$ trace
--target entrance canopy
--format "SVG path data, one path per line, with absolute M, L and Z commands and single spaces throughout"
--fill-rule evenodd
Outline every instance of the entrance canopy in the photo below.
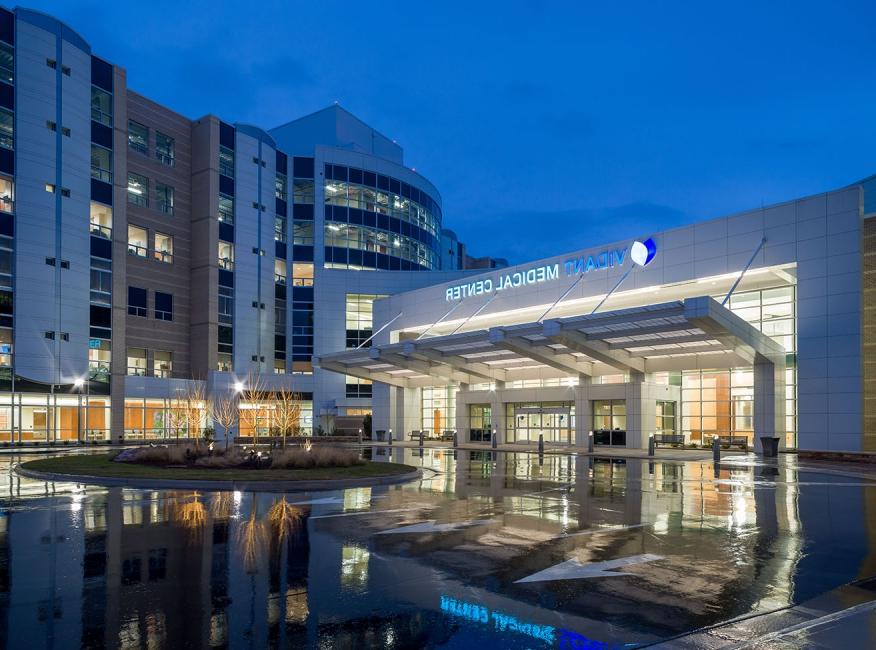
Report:
M 647 373 L 671 370 L 733 368 L 753 365 L 757 359 L 784 365 L 785 350 L 781 346 L 710 297 L 696 297 L 665 303 L 454 334 L 409 340 L 329 354 L 314 358 L 315 364 L 324 369 L 405 388 L 454 384 L 472 384 L 542 378 Z

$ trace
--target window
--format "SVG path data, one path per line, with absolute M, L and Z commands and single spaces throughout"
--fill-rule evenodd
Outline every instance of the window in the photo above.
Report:
M 172 215 L 174 208 L 174 188 L 170 186 L 159 183 L 156 183 L 156 206 L 157 210 L 166 214 Z
M 14 126 L 13 113 L 6 109 L 0 109 L 0 147 L 8 149 L 14 149 Z
M 91 119 L 107 126 L 112 126 L 112 117 L 113 113 L 112 106 L 112 96 L 107 92 L 92 85 L 91 92 Z
M 136 151 L 143 154 L 148 155 L 149 130 L 148 127 L 129 119 L 128 126 L 128 145 L 131 150 Z
M 112 183 L 112 153 L 110 150 L 95 144 L 91 144 L 91 177 L 107 183 Z
M 128 254 L 139 257 L 146 257 L 148 246 L 148 235 L 147 230 L 133 225 L 128 225 Z
M 281 259 L 276 259 L 274 265 L 274 269 L 275 283 L 283 285 L 287 284 L 286 283 L 287 269 L 286 261 Z
M 274 225 L 274 237 L 275 241 L 284 242 L 286 241 L 286 228 L 287 222 L 285 218 L 279 216 L 275 216 Z
M 234 151 L 226 147 L 220 145 L 219 150 L 219 173 L 229 178 L 234 178 Z
M 111 261 L 95 257 L 91 257 L 90 270 L 90 302 L 96 304 L 111 306 L 112 278 L 112 265 Z
M 227 353 L 219 353 L 217 359 L 217 370 L 221 372 L 230 372 L 232 369 L 232 355 Z
M 274 359 L 274 374 L 285 374 L 285 370 L 286 366 L 285 360 L 280 360 Z
M 299 221 L 297 220 L 293 222 L 293 243 L 296 245 L 313 245 L 314 241 L 314 221 Z
M 93 338 L 89 338 L 89 377 L 94 380 L 107 382 L 110 374 L 111 350 L 111 342 L 108 340 Z
M 351 376 L 346 376 L 346 385 L 345 396 L 348 398 L 372 398 L 372 384 L 371 380 L 363 379 Z
M 55 185 L 51 183 L 46 183 L 45 186 L 45 191 L 48 193 L 55 193 Z
M 311 263 L 294 263 L 292 281 L 293 286 L 313 286 L 314 274 L 314 265 Z
M 127 374 L 133 376 L 145 376 L 147 368 L 146 359 L 146 349 L 130 347 L 127 350 Z
M 676 403 L 669 401 L 656 401 L 656 431 L 659 433 L 668 433 L 672 434 L 676 432 Z
M 293 182 L 293 198 L 295 204 L 314 204 L 314 180 L 295 179 Z
M 175 143 L 174 139 L 156 130 L 156 138 L 155 151 L 156 159 L 163 164 L 173 167 L 175 164 Z
M 173 298 L 172 294 L 156 291 L 155 294 L 155 318 L 159 320 L 172 321 L 173 319 Z
M 129 315 L 147 318 L 147 290 L 144 288 L 140 288 L 129 286 L 128 289 L 128 311 Z
M 107 239 L 111 239 L 112 231 L 112 207 L 92 201 L 90 204 L 90 231 L 92 235 Z
M 169 351 L 155 350 L 153 358 L 153 377 L 170 378 L 172 375 L 172 352 Z
M 359 294 L 346 294 L 346 348 L 356 348 L 368 341 L 372 335 L 373 325 L 373 304 L 374 300 L 386 297 L 385 295 Z
M 219 267 L 226 270 L 233 270 L 234 266 L 234 249 L 233 244 L 219 240 L 218 245 L 218 253 Z
M 288 180 L 286 175 L 284 174 L 277 173 L 275 183 L 275 194 L 276 198 L 286 201 L 287 199 L 288 187 Z
M 594 443 L 598 445 L 626 445 L 626 400 L 593 400 L 592 405 L 593 428 L 594 434 Z
M 11 177 L 0 175 L 0 211 L 10 213 L 12 213 L 14 208 L 14 184 Z
M 225 194 L 220 193 L 218 201 L 218 221 L 232 225 L 234 222 L 234 198 Z
M 233 306 L 234 302 L 233 295 L 233 289 L 229 287 L 219 286 L 218 297 L 218 322 L 222 324 L 233 324 Z
M 148 178 L 132 172 L 128 172 L 128 202 L 141 207 L 148 207 L 149 182 Z
M 0 80 L 10 84 L 14 83 L 14 51 L 12 46 L 6 43 L 0 42 Z
M 173 263 L 173 236 L 157 232 L 155 234 L 154 258 L 162 262 L 169 263 Z

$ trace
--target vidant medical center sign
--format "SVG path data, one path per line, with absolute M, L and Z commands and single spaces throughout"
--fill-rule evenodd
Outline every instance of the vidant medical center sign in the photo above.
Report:
M 529 285 L 557 280 L 560 276 L 560 262 L 551 264 L 537 265 L 524 270 L 497 274 L 493 276 L 447 287 L 445 293 L 446 301 L 460 300 L 472 296 L 485 295 Z M 651 262 L 656 254 L 656 243 L 650 238 L 643 242 L 635 241 L 628 247 L 617 248 L 604 251 L 595 255 L 585 255 L 565 260 L 562 264 L 565 278 L 599 270 L 622 266 L 628 257 L 634 265 L 645 266 Z

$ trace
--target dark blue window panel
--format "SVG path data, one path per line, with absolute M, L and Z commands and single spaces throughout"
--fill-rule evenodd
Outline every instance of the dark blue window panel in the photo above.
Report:
M 292 324 L 296 326 L 311 326 L 313 322 L 313 312 L 307 311 L 296 311 L 298 310 L 292 312 Z
M 145 309 L 147 306 L 147 289 L 138 287 L 128 286 L 128 305 Z
M 333 179 L 340 181 L 347 181 L 348 177 L 348 168 L 344 166 L 335 164 L 333 167 Z
M 401 196 L 405 198 L 411 198 L 410 193 L 411 188 L 410 187 L 407 183 L 402 182 L 401 185 Z
M 278 150 L 276 153 L 276 171 L 281 174 L 287 174 L 288 159 L 286 154 Z
M 219 325 L 218 330 L 218 343 L 223 344 L 229 345 L 233 343 L 233 331 L 231 327 L 227 326 Z
M 349 183 L 362 184 L 363 180 L 362 170 L 353 168 L 349 168 Z
M 293 361 L 310 361 L 312 357 L 312 354 L 299 354 L 297 353 L 292 355 Z
M 375 172 L 363 171 L 363 184 L 370 187 L 376 187 L 376 183 L 377 179 Z
M 334 263 L 347 264 L 348 262 L 348 249 L 340 247 L 333 247 L 333 251 L 332 255 Z
M 399 180 L 393 178 L 389 178 L 389 187 L 390 191 L 398 195 L 402 194 L 401 193 L 400 188 L 401 184 Z
M 401 268 L 401 260 L 398 258 L 394 257 L 390 257 L 390 270 L 400 270 Z
M 313 220 L 314 216 L 314 204 L 297 204 L 293 206 L 293 218 L 297 220 Z
M 234 180 L 221 174 L 219 175 L 220 185 L 220 192 L 229 196 L 234 196 Z
M 220 353 L 233 354 L 233 344 L 227 344 L 219 343 L 217 347 L 218 352 Z
M 14 236 L 14 219 L 13 215 L 5 213 L 0 213 L 0 234 L 7 236 Z
M 0 8 L 0 39 L 14 46 L 14 37 L 15 33 L 14 22 L 14 14 L 6 9 Z
M 285 200 L 279 198 L 275 198 L 275 210 L 277 214 L 284 217 L 287 216 L 287 204 Z
M 324 210 L 324 216 L 325 220 L 330 221 L 334 219 L 334 206 L 330 205 L 325 205 Z M 300 206 L 295 206 L 296 208 Z
M 333 206 L 333 220 L 339 222 L 345 223 L 348 222 L 348 208 L 341 206 Z
M 113 193 L 111 184 L 92 178 L 91 181 L 91 199 L 108 205 L 112 205 L 112 197 Z
M 227 242 L 234 243 L 234 225 L 223 222 L 219 222 L 219 239 Z
M 90 327 L 112 328 L 112 312 L 112 308 L 94 305 L 90 305 Z
M 96 327 L 90 327 L 89 332 L 90 338 L 95 338 L 102 339 L 111 340 L 111 329 L 102 328 Z M 0 322 L 0 326 L 4 323 Z
M 112 259 L 112 242 L 108 239 L 101 237 L 91 236 L 90 251 L 91 256 L 99 257 L 105 259 Z
M 406 271 L 412 270 L 412 265 L 410 264 L 412 263 L 407 260 L 400 260 L 401 270 Z
M 113 65 L 95 56 L 91 56 L 91 83 L 110 93 L 113 93 Z
M 276 350 L 285 350 L 286 346 L 286 337 L 283 335 L 275 335 L 275 339 L 274 348 Z
M 313 246 L 305 245 L 293 245 L 293 258 L 295 261 L 306 262 L 312 262 L 314 259 L 314 253 Z
M 401 233 L 401 226 L 400 222 L 397 218 L 393 217 L 389 217 L 389 231 L 396 233 Z
M 326 180 L 333 180 L 333 166 L 330 164 L 326 163 L 324 166 L 324 176 Z
M 372 251 L 364 251 L 362 257 L 362 266 L 370 268 L 376 268 L 376 253 Z
M 220 145 L 233 149 L 235 148 L 235 129 L 230 125 L 220 121 Z
M 311 157 L 301 157 L 295 156 L 293 159 L 293 176 L 296 178 L 314 178 L 314 159 Z
M 390 182 L 388 177 L 383 175 L 377 175 L 377 187 L 382 190 L 389 191 Z
M 274 356 L 275 360 L 281 360 L 285 361 L 285 351 L 275 350 Z
M 356 266 L 363 266 L 363 251 L 355 249 L 349 249 L 348 254 L 349 264 Z
M 275 284 L 275 299 L 286 300 L 286 285 Z
M 275 257 L 281 259 L 286 259 L 287 247 L 285 242 L 275 241 Z
M 14 111 L 14 88 L 10 85 L 4 83 L 0 83 L 0 106 Z
M 390 217 L 386 214 L 378 213 L 377 216 L 377 228 L 384 230 L 389 230 L 389 221 Z
M 223 269 L 219 269 L 218 276 L 218 285 L 233 288 L 234 286 L 234 279 L 233 272 Z
M 383 270 L 390 270 L 390 260 L 389 256 L 381 253 L 376 253 L 377 268 Z
M 109 149 L 113 149 L 113 133 L 111 128 L 105 125 L 92 120 L 91 123 L 91 141 L 104 147 Z
M 362 225 L 363 221 L 363 214 L 361 209 L 355 208 L 349 208 L 349 223 L 357 225 Z
M 312 302 L 314 299 L 314 288 L 305 286 L 297 286 L 293 288 L 293 300 L 297 302 L 298 301 L 308 301 Z
M 14 175 L 14 151 L 3 148 L 0 151 L 0 171 L 10 175 Z
M 411 232 L 410 231 L 410 223 L 406 221 L 400 221 L 400 231 L 402 235 L 406 236 L 410 236 Z
M 377 216 L 374 212 L 368 211 L 363 211 L 363 225 L 373 228 L 377 228 Z
M 410 187 L 411 199 L 418 203 L 422 205 L 423 201 L 420 190 L 412 186 Z

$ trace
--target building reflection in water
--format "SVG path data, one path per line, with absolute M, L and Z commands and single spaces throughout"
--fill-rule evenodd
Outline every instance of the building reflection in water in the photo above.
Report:
M 424 480 L 398 486 L 353 489 L 315 496 L 225 492 L 157 492 L 91 488 L 53 497 L 8 497 L 0 514 L 0 647 L 68 647 L 75 638 L 82 647 L 285 647 L 289 646 L 382 647 L 484 641 L 494 634 L 520 646 L 576 638 L 617 644 L 626 629 L 638 643 L 743 614 L 785 607 L 874 570 L 872 522 L 861 527 L 873 496 L 859 487 L 824 485 L 825 477 L 801 471 L 791 461 L 775 466 L 720 466 L 716 475 L 710 463 L 640 462 L 557 455 L 505 454 L 468 451 L 395 449 L 381 457 L 423 467 Z M 665 560 L 630 569 L 636 579 L 520 585 L 514 580 L 569 558 L 590 562 L 645 553 L 661 555 Z M 481 524 L 437 535 L 374 535 L 385 530 L 420 522 L 476 522 Z

